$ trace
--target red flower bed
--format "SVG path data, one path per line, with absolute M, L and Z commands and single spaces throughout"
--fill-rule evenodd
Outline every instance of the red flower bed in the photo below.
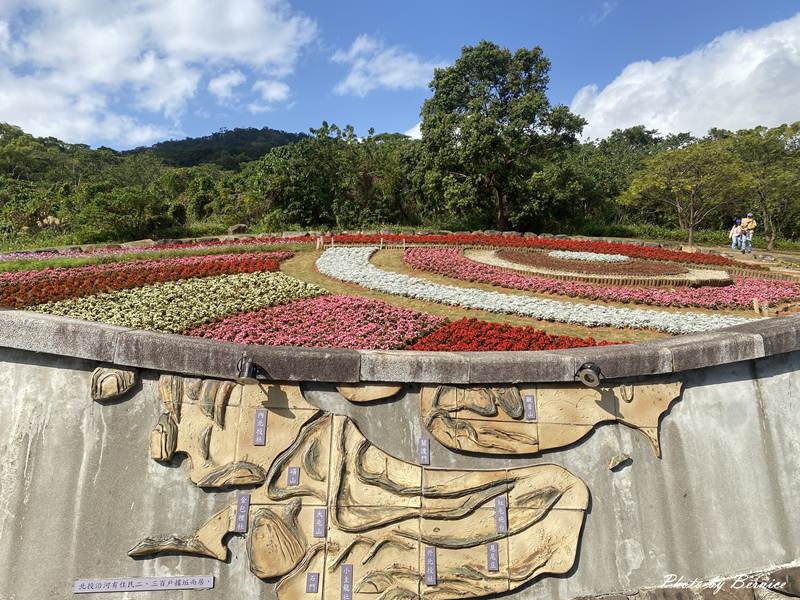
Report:
M 138 287 L 145 285 L 190 278 L 263 271 L 276 271 L 281 261 L 293 256 L 292 252 L 272 252 L 267 253 L 229 254 L 112 263 L 70 268 L 54 268 L 37 271 L 26 271 L 0 274 L 0 306 L 20 308 L 46 302 L 86 296 L 94 294 Z
M 333 237 L 333 242 L 348 244 L 378 244 L 382 238 L 386 243 L 399 244 L 404 240 L 410 244 L 428 244 L 462 246 L 466 245 L 549 249 L 554 250 L 566 250 L 613 254 L 621 254 L 634 258 L 709 265 L 734 266 L 745 268 L 752 268 L 752 266 L 737 262 L 720 255 L 700 253 L 690 253 L 649 246 L 641 246 L 625 243 L 584 240 L 575 240 L 555 238 L 509 237 L 478 234 L 416 235 L 392 235 L 337 235 Z M 330 242 L 331 238 L 327 236 L 326 241 Z
M 443 326 L 432 333 L 420 339 L 406 349 L 413 350 L 438 351 L 521 351 L 552 350 L 594 346 L 611 345 L 611 342 L 597 341 L 590 337 L 584 338 L 549 334 L 532 326 L 517 326 L 487 322 L 475 319 L 463 319 Z
M 495 253 L 500 258 L 521 265 L 561 271 L 589 274 L 611 275 L 612 274 L 638 276 L 674 275 L 686 273 L 687 269 L 679 265 L 660 262 L 637 259 L 622 263 L 609 263 L 562 259 L 551 257 L 546 253 L 512 249 L 503 249 Z

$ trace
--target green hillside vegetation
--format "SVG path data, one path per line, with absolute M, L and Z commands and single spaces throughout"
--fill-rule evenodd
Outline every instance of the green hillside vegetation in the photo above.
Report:
M 423 140 L 414 140 L 400 134 L 357 133 L 352 127 L 325 123 L 306 134 L 290 134 L 269 129 L 234 130 L 192 140 L 164 142 L 147 149 L 125 152 L 34 137 L 11 125 L 0 123 L 0 239 L 6 248 L 223 233 L 231 224 L 244 223 L 255 233 L 295 229 L 364 229 L 408 227 L 460 230 L 490 229 L 685 240 L 696 243 L 724 243 L 733 217 L 751 211 L 760 223 L 755 243 L 794 248 L 800 225 L 800 123 L 732 132 L 714 128 L 701 139 L 687 134 L 667 135 L 639 126 L 614 131 L 602 140 L 581 140 L 584 119 L 547 99 L 550 63 L 539 48 L 512 51 L 485 42 L 466 48 L 452 66 L 435 70 L 430 97 L 421 108 Z
M 261 129 L 249 128 L 222 129 L 208 136 L 160 142 L 148 147 L 142 147 L 127 151 L 122 154 L 137 154 L 150 152 L 163 161 L 165 165 L 180 167 L 190 167 L 202 164 L 214 164 L 229 170 L 239 170 L 242 163 L 248 162 L 260 158 L 276 147 L 296 142 L 304 138 L 304 134 L 291 133 L 265 127 Z

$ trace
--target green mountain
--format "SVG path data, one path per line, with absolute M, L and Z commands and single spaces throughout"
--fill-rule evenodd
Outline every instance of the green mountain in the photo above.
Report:
M 204 163 L 213 163 L 229 170 L 239 170 L 242 163 L 258 159 L 275 147 L 293 143 L 307 137 L 305 134 L 286 132 L 265 127 L 261 129 L 247 128 L 221 129 L 217 132 L 207 136 L 160 142 L 148 147 L 140 147 L 123 153 L 132 154 L 151 151 L 166 164 L 181 167 L 195 166 Z

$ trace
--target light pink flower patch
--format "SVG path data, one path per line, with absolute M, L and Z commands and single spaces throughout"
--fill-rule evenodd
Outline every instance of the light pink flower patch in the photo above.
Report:
M 394 306 L 380 300 L 347 296 L 322 296 L 233 316 L 186 331 L 188 335 L 246 344 L 364 349 L 400 349 L 433 331 L 447 322 L 444 318 Z

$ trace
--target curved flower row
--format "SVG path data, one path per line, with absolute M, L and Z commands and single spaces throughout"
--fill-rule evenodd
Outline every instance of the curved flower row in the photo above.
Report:
M 317 267 L 320 272 L 331 277 L 385 293 L 400 295 L 435 302 L 489 311 L 523 315 L 537 319 L 579 324 L 587 326 L 606 326 L 624 328 L 645 328 L 674 333 L 686 333 L 711 330 L 748 321 L 742 318 L 690 313 L 675 313 L 574 303 L 438 284 L 425 279 L 382 270 L 369 262 L 370 255 L 378 249 L 374 247 L 339 247 L 326 250 L 317 261 Z
M 464 250 L 472 255 L 476 252 L 490 253 L 504 262 L 514 263 L 508 267 L 526 270 L 525 267 L 532 267 L 536 269 L 590 275 L 629 275 L 635 277 L 641 277 L 679 275 L 688 273 L 690 267 L 674 263 L 637 259 L 629 259 L 625 262 L 591 262 L 585 261 L 556 259 L 542 252 L 519 249 L 502 249 L 494 251 Z
M 296 299 L 321 295 L 325 293 L 322 289 L 312 284 L 301 281 L 279 272 L 259 272 L 247 274 L 226 275 L 162 283 L 137 288 L 37 305 L 33 310 L 56 315 L 101 322 L 127 327 L 177 333 L 197 325 L 237 313 L 256 310 L 268 306 L 285 303 Z
M 325 347 L 360 349 L 400 349 L 447 323 L 446 319 L 432 315 L 398 307 L 376 299 L 336 295 L 300 300 L 283 305 L 267 308 L 254 312 L 235 315 L 219 321 L 188 330 L 187 335 L 247 344 Z
M 628 256 L 620 254 L 605 254 L 593 252 L 577 251 L 553 250 L 548 253 L 549 257 L 565 260 L 572 260 L 594 262 L 616 263 L 623 262 L 627 262 L 631 260 Z
M 326 242 L 350 244 L 377 244 L 383 242 L 394 244 L 429 244 L 459 246 L 480 246 L 503 247 L 578 251 L 607 254 L 619 254 L 634 258 L 686 263 L 739 267 L 753 269 L 753 265 L 740 263 L 720 255 L 697 252 L 691 253 L 657 247 L 621 242 L 612 242 L 544 237 L 508 237 L 500 235 L 470 234 L 414 235 L 394 235 L 339 235 L 325 238 Z
M 735 284 L 721 287 L 707 286 L 696 288 L 663 289 L 642 287 L 608 286 L 567 281 L 537 276 L 514 273 L 489 265 L 473 261 L 461 255 L 457 249 L 413 248 L 405 251 L 403 260 L 413 268 L 466 281 L 485 283 L 508 288 L 594 300 L 679 307 L 697 307 L 713 309 L 726 308 L 748 308 L 755 297 L 760 303 L 772 305 L 789 300 L 800 299 L 800 284 L 784 281 L 753 278 L 738 278 Z
M 518 326 L 481 321 L 477 319 L 462 319 L 443 326 L 409 346 L 408 350 L 433 351 L 532 351 L 566 349 L 611 344 L 604 341 L 598 342 L 589 336 L 585 338 L 548 334 L 544 331 L 531 326 Z
M 93 265 L 81 267 L 44 269 L 39 271 L 26 271 L 0 274 L 0 306 L 18 308 L 49 302 L 138 287 L 149 284 L 192 278 L 230 274 L 277 270 L 280 262 L 294 255 L 290 252 L 273 252 L 267 253 L 228 254 L 186 257 Z
M 423 235 L 385 234 L 344 234 L 323 236 L 326 244 L 365 244 L 372 245 L 384 242 L 395 244 L 434 244 L 439 245 L 508 247 L 557 250 L 623 255 L 634 258 L 709 265 L 732 266 L 753 269 L 759 268 L 752 265 L 741 263 L 719 255 L 703 253 L 692 253 L 622 242 L 612 242 L 544 237 L 532 237 L 458 233 L 454 234 L 427 234 Z M 289 243 L 313 243 L 317 238 L 303 234 L 290 237 L 260 236 L 241 239 L 217 239 L 189 242 L 167 242 L 144 247 L 106 247 L 87 250 L 71 249 L 59 252 L 12 252 L 0 255 L 0 260 L 10 260 L 28 258 L 47 258 L 55 256 L 100 256 L 177 249 L 185 250 L 220 247 Z

